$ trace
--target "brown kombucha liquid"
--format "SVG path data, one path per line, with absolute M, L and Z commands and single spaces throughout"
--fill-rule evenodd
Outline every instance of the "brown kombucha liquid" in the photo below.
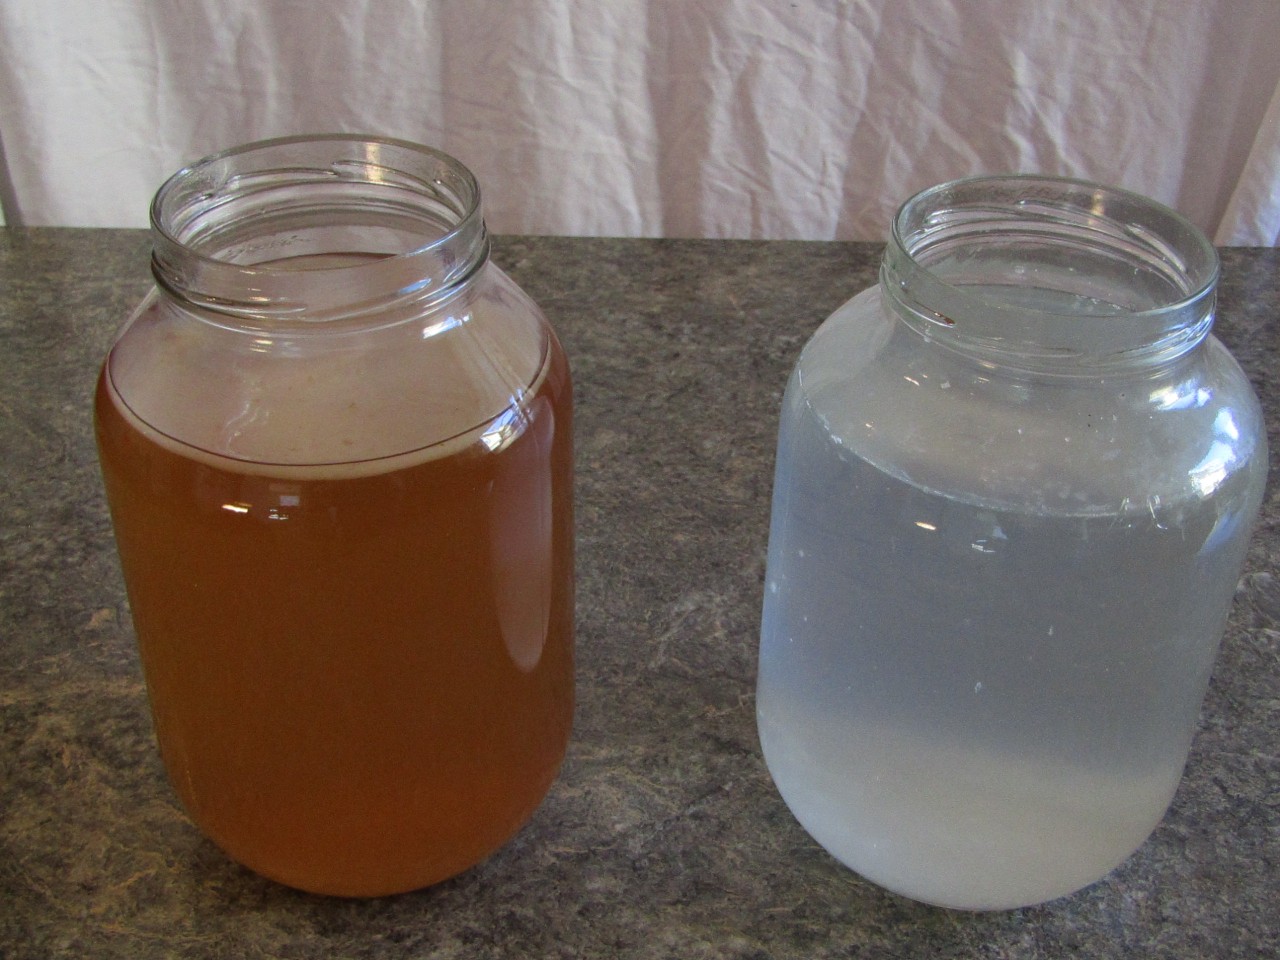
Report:
M 379 895 L 426 886 L 473 866 L 508 840 L 534 814 L 564 757 L 573 711 L 573 573 L 571 395 L 567 367 L 557 346 L 542 377 L 508 414 L 449 444 L 370 463 L 307 467 L 249 464 L 206 453 L 160 436 L 127 411 L 103 370 L 95 397 L 99 452 L 162 755 L 180 799 L 200 827 L 233 858 L 268 877 L 313 892 L 353 896 Z

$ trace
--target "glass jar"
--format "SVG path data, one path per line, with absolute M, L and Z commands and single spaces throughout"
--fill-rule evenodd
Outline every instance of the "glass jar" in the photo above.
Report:
M 777 453 L 758 678 L 758 726 L 766 762 L 784 799 L 803 826 L 834 856 L 870 880 L 912 898 L 954 908 L 993 909 L 1033 904 L 1069 893 L 1105 875 L 1140 845 L 1159 822 L 1177 788 L 1262 495 L 1268 454 L 1259 404 L 1236 362 L 1210 333 L 1218 274 L 1217 254 L 1204 236 L 1178 214 L 1139 196 L 1086 183 L 1035 176 L 962 180 L 925 191 L 904 204 L 894 220 L 878 283 L 837 310 L 805 345 L 785 393 Z
M 564 755 L 573 711 L 572 385 L 564 353 L 540 310 L 491 261 L 477 182 L 457 160 L 417 145 L 389 140 L 331 136 L 267 141 L 226 151 L 180 171 L 159 190 L 152 208 L 154 290 L 124 327 L 105 360 L 94 400 L 99 454 L 162 757 L 176 791 L 197 825 L 233 858 L 268 877 L 311 892 L 365 897 L 422 887 L 458 873 L 496 850 L 528 820 L 550 787 Z

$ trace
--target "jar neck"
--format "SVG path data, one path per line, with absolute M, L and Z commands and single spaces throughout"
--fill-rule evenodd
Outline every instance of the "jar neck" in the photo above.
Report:
M 881 290 L 894 313 L 919 334 L 987 364 L 1047 373 L 1095 375 L 1113 370 L 1136 369 L 1168 362 L 1201 342 L 1212 326 L 1219 266 L 1216 252 L 1202 232 L 1174 211 L 1136 194 L 1079 181 L 1033 176 L 1002 176 L 959 180 L 924 191 L 905 203 L 896 216 L 880 271 Z
M 311 327 L 320 322 L 362 323 L 416 309 L 459 289 L 487 261 L 489 248 L 477 181 L 461 163 L 442 153 L 406 142 L 340 135 L 265 140 L 214 155 L 178 172 L 161 187 L 151 207 L 152 271 L 162 291 L 216 323 L 251 330 Z

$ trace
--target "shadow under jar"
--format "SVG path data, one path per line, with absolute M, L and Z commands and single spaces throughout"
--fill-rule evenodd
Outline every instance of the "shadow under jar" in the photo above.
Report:
M 1000 177 L 946 183 L 914 197 L 896 215 L 877 286 L 837 309 L 803 349 L 785 394 L 777 456 L 758 677 L 758 727 L 768 768 L 797 820 L 833 855 L 872 881 L 914 899 L 965 909 L 1010 908 L 1056 898 L 1097 880 L 1135 851 L 1159 822 L 1179 782 L 1263 491 L 1268 455 L 1259 404 L 1237 363 L 1210 333 L 1218 271 L 1217 254 L 1201 233 L 1177 214 L 1142 197 L 1086 183 L 1035 177 Z
M 213 156 L 177 173 L 160 189 L 152 208 L 154 290 L 122 330 L 103 366 L 94 402 L 99 453 L 161 752 L 176 791 L 197 825 L 233 858 L 268 877 L 308 891 L 349 896 L 382 895 L 432 884 L 474 865 L 510 839 L 540 805 L 563 759 L 573 711 L 572 390 L 565 355 L 540 310 L 491 262 L 476 181 L 462 165 L 441 153 L 403 142 L 336 136 L 265 141 Z

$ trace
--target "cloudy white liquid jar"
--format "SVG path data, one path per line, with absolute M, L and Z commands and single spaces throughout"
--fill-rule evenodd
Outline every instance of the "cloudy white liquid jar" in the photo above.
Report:
M 1211 332 L 1219 261 L 1207 238 L 1178 214 L 1140 196 L 1083 182 L 1033 177 L 997 177 L 945 183 L 908 200 L 896 216 L 878 284 L 835 311 L 804 348 L 788 385 L 781 418 L 765 589 L 758 686 L 758 726 L 768 769 L 797 820 L 835 857 L 870 880 L 910 898 L 962 909 L 1009 909 L 1062 896 L 1101 878 L 1140 846 L 1160 821 L 1178 785 L 1263 491 L 1268 457 L 1260 409 L 1249 382 Z

